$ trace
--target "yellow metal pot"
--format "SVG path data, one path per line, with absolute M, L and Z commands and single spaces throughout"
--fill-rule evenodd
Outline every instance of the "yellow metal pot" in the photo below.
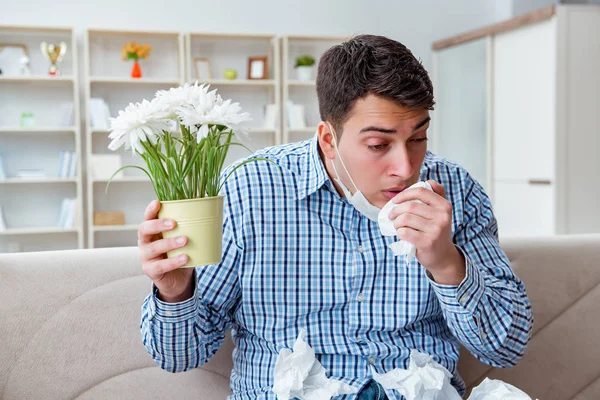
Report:
M 191 267 L 202 266 L 220 263 L 222 254 L 223 195 L 215 197 L 168 201 L 162 201 L 158 216 L 162 219 L 164 218 L 176 221 L 176 226 L 173 230 L 163 233 L 164 238 L 183 236 L 188 238 L 187 246 L 167 253 L 169 258 L 185 253 L 189 258 L 188 263 L 183 267 Z

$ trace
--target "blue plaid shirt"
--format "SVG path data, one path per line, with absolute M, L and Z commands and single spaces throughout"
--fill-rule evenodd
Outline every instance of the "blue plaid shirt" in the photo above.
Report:
M 452 383 L 462 395 L 465 387 L 456 369 L 460 342 L 483 362 L 500 367 L 512 366 L 520 359 L 530 338 L 533 321 L 531 307 L 523 284 L 512 272 L 507 258 L 497 241 L 497 227 L 490 202 L 480 185 L 462 168 L 428 152 L 421 169 L 421 180 L 431 179 L 443 185 L 453 206 L 453 240 L 466 258 L 466 279 L 458 286 L 439 285 L 431 280 L 415 258 L 407 267 L 404 257 L 395 257 L 387 246 L 398 239 L 382 236 L 376 223 L 363 216 L 337 193 L 321 161 L 316 137 L 311 140 L 269 148 L 259 152 L 281 166 L 263 161 L 246 164 L 234 173 L 224 187 L 225 202 L 222 263 L 196 269 L 197 285 L 195 296 L 181 303 L 168 304 L 156 299 L 156 288 L 143 302 L 141 328 L 143 342 L 155 362 L 166 371 L 178 372 L 196 368 L 208 361 L 222 343 L 227 329 L 231 328 L 236 350 L 233 354 L 234 367 L 231 376 L 232 399 L 273 399 L 273 370 L 279 351 L 284 348 L 292 348 L 301 327 L 307 331 L 307 338 L 330 377 L 342 380 L 358 389 L 369 381 L 371 364 L 380 373 L 408 366 L 411 348 L 430 354 L 454 375 Z M 389 399 L 403 399 L 396 390 L 388 390 Z M 347 395 L 338 399 L 352 399 L 357 395 Z

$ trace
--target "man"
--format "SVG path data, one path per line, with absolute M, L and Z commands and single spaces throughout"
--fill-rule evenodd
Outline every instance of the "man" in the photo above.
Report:
M 384 37 L 363 34 L 328 50 L 318 63 L 317 90 L 321 119 L 316 136 L 312 140 L 269 148 L 259 153 L 274 162 L 252 162 L 237 170 L 224 186 L 225 203 L 222 263 L 190 270 L 177 268 L 186 261 L 164 258 L 168 250 L 185 246 L 185 239 L 160 239 L 160 233 L 174 227 L 174 222 L 157 220 L 158 202 L 151 203 L 139 228 L 139 246 L 144 272 L 154 281 L 154 290 L 144 302 L 141 329 L 146 348 L 160 367 L 176 373 L 203 365 L 217 350 L 230 327 L 236 347 L 231 382 L 234 399 L 273 399 L 273 369 L 280 349 L 291 348 L 301 328 L 307 331 L 307 341 L 331 377 L 342 380 L 361 392 L 345 398 L 403 398 L 396 390 L 384 390 L 370 378 L 372 365 L 380 374 L 396 368 L 407 368 L 412 348 L 431 355 L 453 374 L 452 383 L 462 395 L 465 387 L 456 370 L 460 342 L 483 362 L 500 367 L 513 366 L 521 358 L 531 335 L 533 317 L 524 286 L 511 270 L 508 260 L 498 244 L 496 223 L 490 202 L 480 185 L 462 168 L 427 151 L 427 132 L 434 103 L 432 84 L 425 70 L 404 45 Z M 377 213 L 391 198 L 398 204 L 390 214 L 398 237 L 383 237 L 375 221 Z M 408 265 L 404 256 L 395 257 L 388 246 L 400 238 L 416 245 L 416 258 Z M 405 189 L 419 181 L 428 181 L 434 190 Z

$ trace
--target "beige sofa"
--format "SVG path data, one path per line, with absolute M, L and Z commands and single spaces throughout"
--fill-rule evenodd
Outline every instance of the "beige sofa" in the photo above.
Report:
M 140 305 L 150 288 L 150 282 L 141 272 L 136 248 L 101 249 L 0 255 L 0 399 L 222 399 L 228 395 L 232 344 L 229 339 L 212 360 L 202 368 L 179 374 L 172 374 L 158 369 L 142 346 L 139 331 Z M 514 384 L 539 400 L 600 400 L 600 234 L 527 240 L 506 240 L 502 242 L 516 272 L 525 281 L 535 314 L 535 332 L 525 357 L 517 367 L 505 370 L 492 370 L 465 354 L 461 359 L 460 371 L 469 386 L 476 384 L 485 376 L 501 379 Z

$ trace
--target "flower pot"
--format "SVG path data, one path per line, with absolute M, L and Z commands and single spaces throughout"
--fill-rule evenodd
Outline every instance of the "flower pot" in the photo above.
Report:
M 313 73 L 313 67 L 311 66 L 297 66 L 296 69 L 297 80 L 302 81 L 308 81 L 312 80 Z
M 167 253 L 169 258 L 182 254 L 187 254 L 189 258 L 188 263 L 183 267 L 192 267 L 217 264 L 221 261 L 222 247 L 223 201 L 223 196 L 216 196 L 207 198 L 197 199 L 166 201 L 162 201 L 158 217 L 162 219 L 171 219 L 176 221 L 176 226 L 173 230 L 163 233 L 163 238 L 186 236 L 188 241 L 185 247 Z
M 140 78 L 142 77 L 142 73 L 138 60 L 134 61 L 131 73 L 131 77 L 134 78 Z

